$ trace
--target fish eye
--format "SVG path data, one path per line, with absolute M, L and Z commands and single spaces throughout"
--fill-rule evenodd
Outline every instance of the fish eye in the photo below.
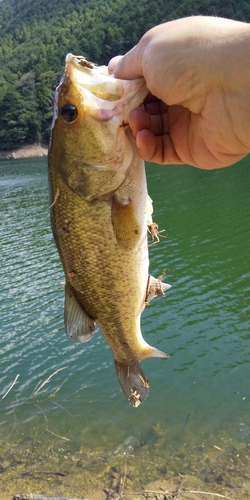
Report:
M 65 122 L 74 122 L 76 119 L 78 115 L 78 113 L 77 109 L 73 104 L 67 103 L 68 104 L 64 104 L 61 109 L 61 114 Z

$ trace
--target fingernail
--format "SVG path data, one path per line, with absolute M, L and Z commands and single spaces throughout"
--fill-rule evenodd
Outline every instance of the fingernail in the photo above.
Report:
M 137 149 L 140 149 L 141 147 L 141 143 L 140 132 L 138 132 L 135 139 Z

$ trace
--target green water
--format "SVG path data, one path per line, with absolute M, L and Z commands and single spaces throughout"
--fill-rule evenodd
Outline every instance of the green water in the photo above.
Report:
M 88 344 L 74 345 L 67 340 L 63 325 L 63 274 L 51 233 L 49 217 L 46 159 L 0 162 L 1 241 L 0 292 L 0 367 L 0 492 L 12 494 L 23 491 L 82 496 L 92 488 L 109 483 L 111 473 L 118 473 L 126 465 L 128 486 L 137 488 L 154 480 L 183 474 L 196 476 L 208 484 L 207 489 L 224 492 L 228 487 L 236 499 L 235 489 L 247 484 L 250 492 L 250 395 L 249 379 L 250 343 L 250 158 L 235 166 L 211 172 L 200 171 L 187 166 L 163 167 L 147 165 L 148 192 L 154 201 L 154 219 L 164 231 L 160 243 L 150 247 L 150 272 L 157 277 L 167 267 L 166 281 L 173 286 L 164 298 L 159 296 L 142 314 L 142 331 L 147 342 L 170 354 L 169 360 L 150 359 L 142 363 L 150 381 L 150 392 L 146 401 L 137 409 L 129 407 L 121 391 L 113 365 L 112 353 L 99 331 Z M 59 472 L 66 475 L 62 476 L 48 472 Z M 16 382 L 6 395 L 15 378 Z

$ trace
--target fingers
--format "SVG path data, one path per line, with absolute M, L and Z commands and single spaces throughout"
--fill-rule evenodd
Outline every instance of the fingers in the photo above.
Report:
M 156 139 L 154 135 L 150 130 L 146 129 L 141 129 L 135 136 L 137 152 L 142 159 L 146 161 L 151 161 L 155 154 L 156 148 L 157 147 L 156 143 Z
M 146 103 L 142 106 L 131 111 L 129 115 L 129 124 L 134 138 L 141 129 L 147 129 L 151 131 L 154 135 L 159 136 L 169 132 L 169 127 L 168 106 L 158 101 L 153 101 L 155 102 Z
M 133 137 L 135 138 L 138 132 L 143 129 L 147 129 L 150 130 L 151 128 L 151 120 L 150 115 L 141 107 L 139 108 L 136 108 L 131 111 L 129 115 L 129 125 L 131 129 Z
M 168 106 L 151 96 L 150 95 L 142 107 L 132 110 L 129 115 L 129 123 L 134 139 L 135 137 L 137 153 L 143 160 L 155 162 L 161 164 L 182 164 L 183 162 L 176 152 L 169 132 L 169 127 Z
M 143 129 L 138 132 L 136 136 L 136 145 L 137 153 L 143 160 L 153 162 L 160 164 L 182 164 L 184 163 L 181 159 L 176 152 L 169 134 L 157 137 L 149 130 Z

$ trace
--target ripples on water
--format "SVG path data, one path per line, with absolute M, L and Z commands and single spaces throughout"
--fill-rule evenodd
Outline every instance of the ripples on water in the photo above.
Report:
M 113 365 L 112 353 L 98 331 L 91 343 L 73 346 L 66 338 L 63 325 L 63 275 L 51 233 L 49 217 L 46 160 L 0 162 L 1 235 L 0 352 L 1 371 L 0 394 L 0 441 L 18 444 L 22 437 L 39 436 L 41 441 L 52 439 L 59 445 L 63 442 L 54 434 L 64 437 L 70 454 L 84 446 L 105 456 L 107 451 L 128 449 L 138 456 L 143 466 L 149 452 L 153 463 L 163 462 L 170 474 L 183 470 L 191 474 L 192 464 L 188 463 L 189 447 L 182 449 L 182 458 L 175 456 L 177 437 L 184 448 L 187 441 L 196 449 L 215 443 L 233 441 L 248 445 L 250 400 L 249 389 L 250 332 L 249 281 L 250 164 L 248 160 L 228 169 L 206 172 L 187 167 L 158 167 L 151 165 L 147 168 L 149 192 L 154 201 L 154 216 L 161 229 L 166 229 L 160 243 L 150 247 L 151 273 L 157 276 L 167 267 L 166 279 L 172 286 L 166 297 L 157 299 L 143 313 L 142 328 L 146 340 L 172 356 L 169 360 L 152 359 L 142 363 L 151 383 L 149 398 L 136 411 L 128 406 L 119 386 Z M 144 470 L 144 481 L 160 476 L 164 468 L 162 463 L 151 474 Z M 193 457 L 193 464 L 200 461 L 200 452 Z M 16 384 L 6 393 L 17 376 Z
M 240 166 L 209 172 L 198 171 L 189 167 L 181 168 L 181 176 L 176 168 L 170 167 L 170 172 L 158 172 L 158 183 L 165 186 L 165 203 L 163 195 L 157 197 L 157 178 L 150 193 L 155 201 L 154 205 L 160 227 L 165 228 L 168 235 L 166 242 L 166 253 L 158 252 L 157 246 L 151 248 L 154 262 L 159 261 L 159 266 L 165 266 L 162 258 L 167 256 L 168 280 L 173 286 L 167 298 L 166 309 L 161 315 L 161 320 L 166 319 L 167 329 L 172 331 L 172 338 L 165 341 L 174 357 L 173 372 L 184 371 L 184 380 L 177 376 L 177 384 L 185 382 L 185 386 L 189 378 L 199 386 L 199 397 L 206 412 L 219 410 L 218 418 L 224 418 L 234 410 L 238 416 L 249 412 L 249 391 L 248 378 L 250 354 L 249 262 L 249 244 L 250 236 L 249 227 L 250 215 L 249 192 L 250 183 L 249 166 L 245 163 Z M 152 166 L 148 169 L 150 174 L 154 171 Z M 195 394 L 191 387 L 190 398 Z M 245 410 L 242 401 L 242 397 L 247 406 Z M 162 309 L 162 303 L 157 306 Z

